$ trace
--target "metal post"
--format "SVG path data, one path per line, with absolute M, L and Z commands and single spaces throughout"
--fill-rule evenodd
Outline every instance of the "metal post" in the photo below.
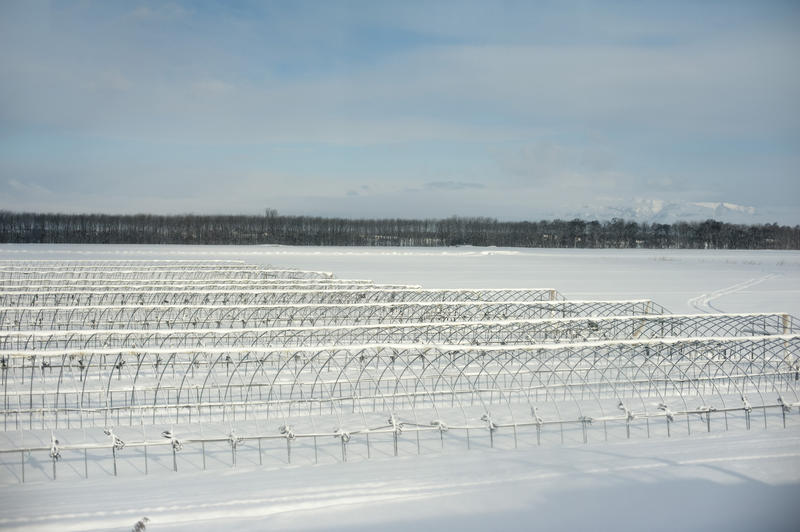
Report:
M 114 476 L 117 476 L 117 471 L 116 452 L 116 448 L 117 447 L 112 444 L 113 468 Z
M 88 479 L 88 452 L 86 448 L 84 448 L 84 468 L 85 478 Z

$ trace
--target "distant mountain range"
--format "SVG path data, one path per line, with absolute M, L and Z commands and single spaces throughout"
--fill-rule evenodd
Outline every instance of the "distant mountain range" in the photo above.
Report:
M 671 224 L 680 221 L 701 221 L 712 219 L 723 222 L 739 224 L 785 223 L 793 225 L 787 218 L 786 213 L 761 211 L 751 206 L 745 206 L 727 202 L 672 202 L 655 199 L 638 199 L 628 206 L 614 206 L 610 205 L 584 206 L 577 212 L 571 214 L 569 218 L 608 220 L 616 218 L 640 222 Z

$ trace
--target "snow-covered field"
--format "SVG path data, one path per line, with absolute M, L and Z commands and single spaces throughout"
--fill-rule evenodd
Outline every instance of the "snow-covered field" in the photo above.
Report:
M 414 452 L 395 457 L 389 451 L 343 463 L 326 461 L 285 465 L 242 459 L 235 468 L 187 468 L 174 475 L 165 454 L 163 471 L 144 476 L 133 462 L 124 464 L 119 477 L 91 474 L 88 480 L 80 479 L 82 471 L 62 474 L 56 482 L 34 478 L 22 485 L 12 473 L 0 474 L 0 528 L 32 530 L 129 530 L 140 517 L 149 517 L 148 530 L 289 529 L 461 529 L 472 530 L 591 529 L 638 530 L 796 530 L 800 521 L 800 417 L 794 410 L 785 430 L 776 417 L 767 431 L 757 424 L 748 432 L 741 423 L 732 423 L 731 430 L 697 431 L 626 440 L 621 432 L 608 440 L 592 436 L 588 445 L 569 437 L 564 445 L 551 438 L 538 447 L 532 439 L 516 449 L 507 441 L 490 450 L 484 442 L 469 451 L 448 441 L 445 453 L 429 442 L 419 457 Z M 427 288 L 555 288 L 570 299 L 653 299 L 675 313 L 726 312 L 785 312 L 800 317 L 800 252 L 636 250 L 539 250 L 479 248 L 349 248 L 209 246 L 62 246 L 2 245 L 0 260 L 53 259 L 222 259 L 332 272 L 339 278 L 370 279 L 380 283 L 419 284 Z M 39 463 L 42 478 L 48 474 L 49 463 Z M 211 458 L 223 463 L 229 450 Z
M 2 245 L 0 249 L 0 260 L 49 259 L 222 259 L 333 272 L 339 278 L 370 279 L 380 283 L 420 284 L 425 287 L 470 288 L 554 287 L 571 299 L 652 299 L 676 313 L 722 310 L 729 312 L 783 311 L 800 317 L 800 251 L 622 250 L 572 250 L 462 247 L 450 248 L 397 248 L 242 246 Z

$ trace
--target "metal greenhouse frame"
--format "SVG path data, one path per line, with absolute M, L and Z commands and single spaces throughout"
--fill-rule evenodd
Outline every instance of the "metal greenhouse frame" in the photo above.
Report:
M 92 461 L 109 460 L 116 476 L 120 460 L 141 459 L 146 473 L 159 462 L 152 457 L 167 452 L 174 471 L 227 451 L 231 466 L 242 460 L 318 461 L 331 456 L 331 443 L 342 461 L 388 452 L 395 455 L 451 446 L 512 446 L 690 434 L 696 431 L 731 430 L 798 424 L 800 368 L 800 332 L 796 319 L 786 313 L 716 314 L 672 314 L 653 301 L 573 301 L 550 289 L 434 289 L 334 279 L 327 273 L 276 269 L 231 261 L 22 261 L 0 263 L 0 371 L 3 408 L 0 471 L 23 480 L 33 473 L 29 456 L 50 456 L 54 480 L 62 458 L 88 478 Z
M 223 304 L 219 305 L 120 305 L 0 307 L 0 330 L 51 330 L 114 329 L 230 328 L 314 325 L 341 325 L 387 323 L 485 321 L 557 317 L 662 315 L 667 313 L 666 309 L 650 300 L 612 301 L 593 300 L 589 301 L 565 300 L 561 301 L 506 302 L 502 301 L 355 303 L 256 305 Z
M 285 290 L 281 289 L 197 290 L 189 289 L 107 291 L 0 291 L 0 306 L 24 306 L 41 305 L 50 306 L 113 305 L 135 304 L 142 305 L 167 304 L 202 305 L 304 303 L 356 303 L 406 301 L 539 301 L 564 299 L 557 291 L 549 288 L 517 289 L 399 289 L 370 286 L 365 288 L 316 290 L 306 289 Z

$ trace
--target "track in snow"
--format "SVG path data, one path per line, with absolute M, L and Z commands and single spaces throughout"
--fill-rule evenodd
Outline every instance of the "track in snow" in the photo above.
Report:
M 753 278 L 748 280 L 695 297 L 688 300 L 688 304 L 698 310 L 705 313 L 714 312 L 726 312 L 710 302 L 723 296 L 732 294 L 757 285 L 765 281 L 778 277 L 776 274 L 769 274 L 762 277 Z

